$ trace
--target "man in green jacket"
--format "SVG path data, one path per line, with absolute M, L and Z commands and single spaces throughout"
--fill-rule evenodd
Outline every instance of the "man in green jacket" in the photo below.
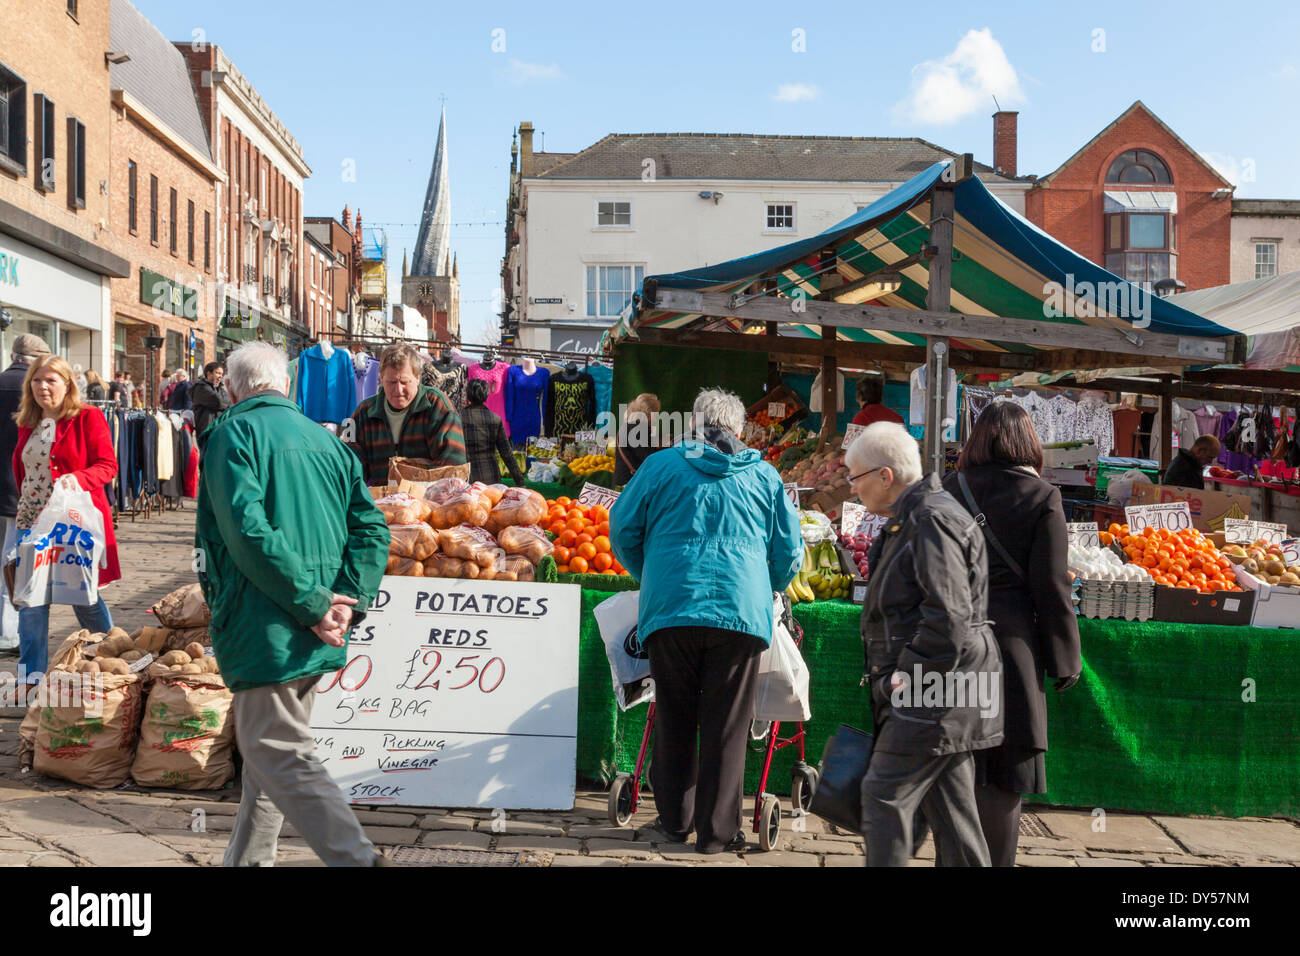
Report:
M 210 633 L 219 668 L 234 694 L 233 713 L 237 743 L 244 760 L 242 799 L 224 861 L 227 866 L 274 865 L 278 833 L 286 817 L 327 865 L 376 865 L 382 860 L 364 834 L 341 791 L 315 757 L 310 715 L 318 676 L 344 667 L 349 629 L 361 621 L 378 589 L 386 565 L 390 534 L 363 481 L 357 457 L 331 433 L 307 419 L 287 396 L 287 356 L 267 343 L 255 342 L 238 347 L 228 359 L 228 385 L 234 405 L 210 427 L 199 492 L 196 540 L 199 576 L 212 615 Z

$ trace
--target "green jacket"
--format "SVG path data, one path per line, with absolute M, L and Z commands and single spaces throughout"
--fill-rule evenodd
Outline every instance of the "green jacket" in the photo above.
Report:
M 208 430 L 199 490 L 196 538 L 199 578 L 212 615 L 210 629 L 213 648 L 226 682 L 234 692 L 330 672 L 345 665 L 347 647 L 330 648 L 310 630 L 328 611 L 333 593 L 355 597 L 354 622 L 361 620 L 376 593 L 386 566 L 390 534 L 365 485 L 357 459 L 337 437 L 305 417 L 294 403 L 274 391 L 254 395 L 223 413 Z

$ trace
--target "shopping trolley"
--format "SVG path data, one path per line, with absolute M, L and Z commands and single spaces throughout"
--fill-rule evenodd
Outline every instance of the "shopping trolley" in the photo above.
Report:
M 794 722 L 797 730 L 788 737 L 780 737 L 781 721 L 771 723 L 758 740 L 764 753 L 763 763 L 754 804 L 752 826 L 761 850 L 768 851 L 777 846 L 783 818 L 780 798 L 766 791 L 774 753 L 789 746 L 798 746 L 798 758 L 793 767 L 790 794 L 792 810 L 796 816 L 806 815 L 818 782 L 818 771 L 806 762 L 805 746 L 806 734 L 802 720 Z M 654 722 L 655 702 L 651 699 L 633 773 L 618 773 L 612 782 L 608 797 L 608 818 L 613 826 L 628 827 L 638 808 L 640 792 L 647 767 Z M 797 647 L 801 648 L 804 633 L 802 627 L 793 619 L 788 600 L 783 600 L 783 619 Z

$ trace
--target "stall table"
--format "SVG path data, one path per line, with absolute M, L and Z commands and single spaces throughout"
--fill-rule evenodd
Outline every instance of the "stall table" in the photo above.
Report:
M 1185 814 L 1300 816 L 1300 637 L 1296 631 L 1080 619 L 1084 669 L 1078 685 L 1062 695 L 1047 687 L 1050 748 L 1047 757 L 1048 794 L 1027 797 L 1033 802 L 1121 811 Z M 858 607 L 842 600 L 796 605 L 795 618 L 805 630 L 803 653 L 810 670 L 812 720 L 807 724 L 809 764 L 817 765 L 825 740 L 841 722 L 870 730 L 866 690 L 859 686 L 863 668 Z M 613 696 L 609 666 L 592 609 L 612 593 L 582 590 L 578 748 L 579 777 L 607 783 L 618 772 L 632 771 L 645 720 L 645 704 L 620 713 Z M 795 748 L 785 748 L 774 757 L 768 791 L 786 798 Z M 751 752 L 746 779 L 747 793 L 755 788 L 763 754 Z

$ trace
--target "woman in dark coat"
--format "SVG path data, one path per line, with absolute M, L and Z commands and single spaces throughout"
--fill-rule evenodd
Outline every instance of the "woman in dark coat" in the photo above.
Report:
M 641 393 L 627 405 L 623 426 L 619 431 L 614 474 L 614 487 L 621 487 L 627 484 L 649 455 L 658 450 L 657 434 L 654 428 L 656 415 L 661 411 L 658 397 L 652 393 Z
M 1075 684 L 1081 671 L 1080 639 L 1071 601 L 1067 562 L 1067 530 L 1059 491 L 1039 477 L 1043 463 L 1042 449 L 1028 414 L 1017 405 L 1002 401 L 987 408 L 977 420 L 958 462 L 958 472 L 944 479 L 944 488 L 973 514 L 984 514 L 989 568 L 988 609 L 1003 661 L 1004 740 L 1001 746 L 976 753 L 976 796 L 982 825 L 994 866 L 1014 866 L 1018 837 L 1022 794 L 1046 792 L 1045 755 L 1048 746 L 1044 673 L 1055 679 L 1058 692 Z M 966 478 L 968 496 L 958 476 Z

